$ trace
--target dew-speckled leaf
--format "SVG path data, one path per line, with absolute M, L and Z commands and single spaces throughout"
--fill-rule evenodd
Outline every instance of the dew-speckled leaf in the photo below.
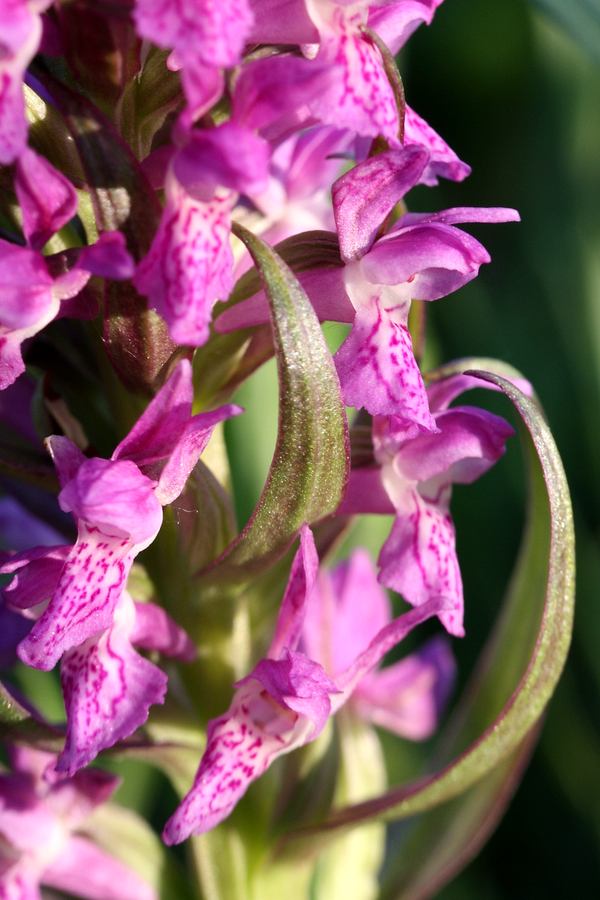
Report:
M 517 380 L 523 377 L 499 363 L 497 369 L 502 375 L 489 371 L 496 366 L 486 359 L 486 371 L 481 371 L 482 360 L 474 359 L 443 368 L 443 377 L 467 371 L 499 389 L 510 399 L 523 421 L 522 436 L 530 474 L 528 521 L 520 555 L 503 611 L 450 729 L 442 739 L 443 758 L 450 761 L 417 782 L 400 786 L 373 800 L 342 809 L 321 824 L 292 834 L 287 840 L 307 842 L 329 830 L 351 827 L 374 818 L 389 820 L 403 819 L 426 812 L 465 793 L 515 753 L 539 720 L 560 676 L 571 640 L 574 593 L 574 535 L 569 493 L 560 457 L 537 400 L 526 397 L 505 375 Z
M 273 250 L 246 230 L 236 225 L 235 229 L 250 251 L 260 274 L 269 303 L 279 382 L 279 417 L 277 442 L 268 477 L 259 501 L 247 525 L 214 566 L 202 575 L 209 580 L 241 582 L 267 567 L 287 549 L 303 523 L 312 523 L 332 513 L 339 505 L 348 476 L 349 448 L 347 422 L 336 371 L 312 305 L 294 275 Z

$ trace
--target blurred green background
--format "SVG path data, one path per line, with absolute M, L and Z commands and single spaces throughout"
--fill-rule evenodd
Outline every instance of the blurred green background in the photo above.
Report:
M 541 741 L 514 802 L 491 840 L 474 862 L 438 896 L 446 900 L 513 898 L 590 898 L 600 896 L 600 719 L 599 714 L 600 659 L 600 214 L 600 3 L 596 0 L 445 0 L 430 28 L 422 28 L 411 40 L 400 61 L 408 100 L 473 168 L 472 176 L 461 185 L 444 184 L 411 192 L 410 209 L 424 210 L 456 205 L 511 205 L 520 210 L 523 224 L 470 228 L 490 250 L 493 260 L 476 281 L 451 298 L 430 306 L 430 353 L 434 363 L 468 355 L 495 356 L 516 366 L 532 380 L 545 408 L 563 458 L 573 495 L 578 536 L 578 603 L 573 644 L 568 666 L 549 711 Z M 524 493 L 517 446 L 502 464 L 479 484 L 455 491 L 454 507 L 465 587 L 468 637 L 456 647 L 462 678 L 467 673 L 495 617 L 518 544 Z M 275 423 L 264 423 L 263 410 L 276 402 L 275 371 L 271 363 L 246 385 L 240 398 L 248 413 L 233 423 L 234 473 L 241 519 L 247 516 L 260 490 L 273 447 Z M 376 549 L 382 537 L 381 523 L 371 520 L 368 544 Z M 506 406 L 491 404 L 505 415 Z

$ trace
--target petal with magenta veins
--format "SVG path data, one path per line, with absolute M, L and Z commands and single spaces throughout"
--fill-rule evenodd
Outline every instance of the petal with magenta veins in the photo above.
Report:
M 316 738 L 326 721 L 331 707 L 330 695 L 336 693 L 336 688 L 319 665 L 297 653 L 289 653 L 281 660 L 263 660 L 248 677 L 239 682 L 228 712 L 208 724 L 206 748 L 192 787 L 164 828 L 163 838 L 168 845 L 181 842 L 191 835 L 208 831 L 228 816 L 251 783 L 263 774 L 276 758 Z
M 185 631 L 172 619 L 164 609 L 151 602 L 141 603 L 135 602 L 135 621 L 130 637 L 131 643 L 141 649 L 157 651 L 166 656 L 186 662 L 192 661 L 197 655 L 196 647 Z
M 226 67 L 234 65 L 238 62 L 253 23 L 253 16 L 247 0 L 225 0 L 217 4 L 209 0 L 166 0 L 158 5 L 154 0 L 137 0 L 134 15 L 135 24 L 139 35 L 164 48 L 173 48 L 181 66 L 194 65 L 197 60 L 213 67 Z
M 77 196 L 73 185 L 43 157 L 26 146 L 17 160 L 15 171 L 15 189 L 23 219 L 23 230 L 29 245 L 35 250 L 41 250 L 48 240 L 73 218 L 77 209 Z
M 395 301 L 378 286 L 371 285 L 372 296 L 358 308 L 352 330 L 334 357 L 345 403 L 356 408 L 365 408 L 371 415 L 392 415 L 423 430 L 435 430 L 435 423 L 429 409 L 425 387 L 413 352 L 411 338 L 406 322 L 409 304 L 404 301 Z
M 424 740 L 431 736 L 437 728 L 455 679 L 456 667 L 448 641 L 442 637 L 435 637 L 416 652 L 388 667 L 367 674 L 358 684 L 352 696 L 352 707 L 361 717 L 380 727 L 412 740 Z
M 231 213 L 236 197 L 236 192 L 220 188 L 208 203 L 192 199 L 170 171 L 167 180 L 167 200 L 158 230 L 148 254 L 139 265 L 134 280 L 135 287 L 149 298 L 150 305 L 166 320 L 173 341 L 180 344 L 198 346 L 207 341 L 212 309 L 216 300 L 228 298 L 233 282 L 233 257 L 230 243 Z
M 129 540 L 120 540 L 111 535 L 103 534 L 98 528 L 89 528 L 80 522 L 78 539 L 67 559 L 55 592 L 47 608 L 28 635 L 19 645 L 18 656 L 26 664 L 46 671 L 52 669 L 63 653 L 111 627 L 114 610 L 124 590 L 128 574 L 138 549 Z
M 450 634 L 461 638 L 464 634 L 463 623 L 463 600 L 462 581 L 455 546 L 455 533 L 452 520 L 446 509 L 435 503 L 429 503 L 414 489 L 407 488 L 402 499 L 402 506 L 398 500 L 397 515 L 390 534 L 380 552 L 379 561 L 381 582 L 401 594 L 411 605 L 420 607 L 440 598 L 445 599 L 446 605 L 439 614 L 440 620 Z
M 371 246 L 381 225 L 397 203 L 419 180 L 428 160 L 428 153 L 422 147 L 410 146 L 404 149 L 386 151 L 362 162 L 340 177 L 332 186 L 333 205 L 342 258 L 346 261 L 360 259 Z
M 112 626 L 99 636 L 92 637 L 65 653 L 61 665 L 61 681 L 67 716 L 67 729 L 65 746 L 57 761 L 56 771 L 70 775 L 93 760 L 99 752 L 126 738 L 145 722 L 151 705 L 163 702 L 168 678 L 157 666 L 142 657 L 133 649 L 130 639 L 135 620 L 135 608 L 128 594 L 124 592 L 115 610 Z
M 322 122 L 350 129 L 363 136 L 382 136 L 393 142 L 397 142 L 399 130 L 399 114 L 395 95 L 385 70 L 380 52 L 374 44 L 362 34 L 363 16 L 361 12 L 346 10 L 336 4 L 331 4 L 331 14 L 325 19 L 322 15 L 322 7 L 311 1 L 307 6 L 311 17 L 319 29 L 320 47 L 316 62 L 322 66 L 326 65 L 336 71 L 336 76 L 328 83 L 324 82 L 322 91 L 314 94 L 309 100 L 308 105 L 313 115 Z
M 459 182 L 465 179 L 471 172 L 471 167 L 462 161 L 433 128 L 412 109 L 407 104 L 405 108 L 404 133 L 404 144 L 406 148 L 410 146 L 418 146 L 429 152 L 429 159 L 420 178 L 420 183 L 432 186 L 438 184 L 438 177 L 443 177 L 453 181 Z

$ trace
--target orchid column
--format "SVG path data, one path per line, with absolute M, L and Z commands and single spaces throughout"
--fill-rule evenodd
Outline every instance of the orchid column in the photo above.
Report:
M 572 538 L 568 495 L 558 455 L 529 382 L 514 369 L 491 360 L 461 360 L 426 373 L 411 327 L 418 304 L 448 297 L 476 276 L 491 254 L 460 225 L 517 222 L 519 212 L 505 207 L 461 207 L 426 213 L 413 212 L 412 188 L 466 179 L 471 169 L 408 104 L 394 57 L 418 26 L 431 23 L 440 0 L 401 0 L 388 4 L 262 0 L 104 4 L 21 1 L 3 5 L 6 35 L 1 71 L 0 330 L 0 413 L 7 438 L 0 441 L 2 617 L 2 736 L 8 747 L 0 794 L 0 896 L 38 897 L 42 882 L 87 897 L 276 897 L 291 883 L 301 897 L 379 897 L 388 820 L 421 817 L 409 844 L 388 843 L 389 893 L 428 897 L 485 840 L 532 748 L 538 721 L 561 670 L 569 638 L 572 597 Z M 477 386 L 506 394 L 516 411 L 532 474 L 530 525 L 505 613 L 463 700 L 453 698 L 458 640 L 469 631 L 469 608 L 484 601 L 463 589 L 451 503 L 452 485 L 469 485 L 502 459 L 516 431 L 502 416 L 457 398 Z M 278 416 L 278 436 L 268 476 L 250 519 L 236 525 L 223 424 L 244 412 L 235 402 L 235 390 L 272 356 L 277 362 L 279 409 L 260 408 L 265 421 Z M 124 759 L 145 761 L 169 777 L 177 797 L 163 810 L 163 840 L 139 815 L 106 801 L 117 783 L 90 763 L 117 765 Z M 357 515 L 393 515 L 391 530 L 375 563 L 351 536 Z M 394 770 L 395 749 L 410 740 L 423 746 L 415 779 Z M 347 325 L 345 338 L 332 356 L 321 327 L 323 320 Z M 59 685 L 51 672 L 59 664 L 64 713 L 31 684 Z M 437 837 L 441 827 L 458 836 L 451 866 Z M 168 847 L 186 841 L 187 865 Z M 146 811 L 160 782 L 147 781 Z

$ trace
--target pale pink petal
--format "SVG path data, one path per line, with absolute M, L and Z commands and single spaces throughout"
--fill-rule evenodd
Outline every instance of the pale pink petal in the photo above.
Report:
M 415 653 L 388 667 L 368 674 L 359 682 L 351 698 L 352 708 L 363 718 L 381 727 L 412 740 L 422 740 L 431 736 L 437 728 L 455 679 L 456 667 L 448 641 L 441 637 L 435 637 Z
M 321 572 L 314 593 L 308 606 L 303 632 L 303 643 L 308 656 L 320 663 L 330 675 L 335 676 L 349 667 L 366 645 L 391 618 L 391 609 L 386 593 L 377 580 L 377 575 L 369 555 L 363 549 L 356 549 L 349 560 L 339 565 L 330 573 Z
M 130 637 L 131 644 L 145 650 L 154 650 L 166 656 L 186 662 L 192 661 L 197 655 L 196 647 L 188 635 L 168 614 L 164 609 L 151 602 L 135 603 L 135 622 Z
M 197 119 L 209 112 L 212 107 L 217 103 L 223 93 L 225 85 L 225 79 L 222 71 L 212 66 L 202 64 L 198 59 L 184 67 L 181 73 L 181 78 L 187 103 L 187 105 L 180 118 L 181 125 L 186 129 L 190 128 Z
M 494 384 L 471 375 L 459 374 L 436 381 L 428 386 L 428 395 L 431 408 L 433 412 L 442 412 L 462 393 L 477 388 L 495 391 L 501 390 Z M 506 378 L 528 397 L 534 397 L 534 391 L 530 382 L 523 378 L 510 377 L 507 373 Z
M 167 677 L 159 668 L 136 653 L 131 645 L 130 636 L 134 626 L 135 612 L 133 603 L 127 594 L 123 594 L 114 614 L 113 625 L 98 637 L 92 637 L 65 653 L 61 665 L 61 680 L 67 716 L 67 730 L 65 746 L 56 763 L 56 771 L 70 775 L 93 760 L 99 752 L 126 738 L 145 722 L 151 705 L 163 702 L 167 685 Z
M 448 601 L 444 598 L 439 596 L 425 602 L 418 608 L 405 613 L 385 625 L 371 641 L 364 651 L 359 655 L 345 671 L 337 676 L 336 682 L 340 689 L 340 693 L 332 697 L 332 711 L 337 711 L 349 698 L 357 686 L 371 670 L 375 668 L 388 652 L 398 644 L 418 625 L 435 615 L 441 618 L 445 615 L 448 607 Z
M 438 616 L 449 633 L 459 637 L 464 635 L 462 579 L 456 554 L 454 525 L 447 510 L 422 498 L 416 490 L 407 489 L 404 493 L 403 506 L 399 508 L 392 530 L 381 551 L 379 559 L 381 582 L 400 593 L 406 601 L 418 607 L 440 598 L 446 601 L 447 606 Z
M 138 874 L 110 855 L 83 836 L 71 835 L 59 855 L 45 870 L 42 879 L 44 884 L 70 894 L 90 900 L 157 900 L 157 894 Z
M 356 408 L 365 408 L 371 415 L 392 415 L 409 424 L 414 424 L 424 430 L 433 430 L 436 426 L 429 410 L 426 393 L 421 374 L 413 353 L 411 336 L 406 323 L 408 304 L 401 301 L 395 306 L 386 303 L 387 298 L 379 296 L 377 287 L 373 285 L 371 298 L 358 309 L 351 332 L 334 357 L 345 403 Z
M 330 697 L 338 691 L 320 666 L 300 654 L 288 653 L 282 660 L 262 660 L 248 677 L 239 682 L 228 712 L 208 725 L 206 747 L 193 786 L 165 827 L 162 837 L 167 844 L 179 843 L 191 835 L 208 831 L 227 817 L 252 782 L 263 774 L 276 758 L 316 738 L 327 720 L 331 707 Z
M 433 128 L 413 110 L 407 105 L 405 109 L 404 132 L 404 147 L 415 145 L 425 149 L 429 154 L 429 159 L 421 178 L 421 183 L 429 185 L 437 185 L 439 176 L 459 182 L 465 179 L 471 173 L 471 167 L 460 160 L 456 154 Z
M 294 558 L 278 617 L 273 638 L 267 656 L 277 659 L 284 650 L 295 650 L 298 645 L 308 604 L 308 599 L 314 586 L 319 565 L 319 561 L 312 531 L 305 524 L 300 531 L 300 546 Z
M 15 170 L 15 189 L 23 218 L 23 230 L 29 245 L 35 250 L 41 250 L 48 240 L 73 218 L 77 209 L 77 196 L 73 185 L 43 157 L 26 147 L 19 156 Z
M 369 249 L 386 217 L 402 197 L 418 182 L 428 160 L 428 153 L 418 145 L 399 150 L 390 150 L 368 159 L 351 169 L 333 184 L 332 191 L 335 219 L 339 238 L 341 255 L 345 261 L 359 259 Z
M 221 187 L 208 203 L 194 200 L 179 183 L 171 172 L 167 179 L 167 200 L 158 230 L 148 254 L 138 267 L 134 282 L 138 290 L 149 298 L 150 305 L 166 320 L 173 341 L 183 345 L 200 345 L 207 341 L 212 310 L 215 302 L 227 298 L 233 285 L 233 259 L 230 243 L 230 217 L 237 194 Z

